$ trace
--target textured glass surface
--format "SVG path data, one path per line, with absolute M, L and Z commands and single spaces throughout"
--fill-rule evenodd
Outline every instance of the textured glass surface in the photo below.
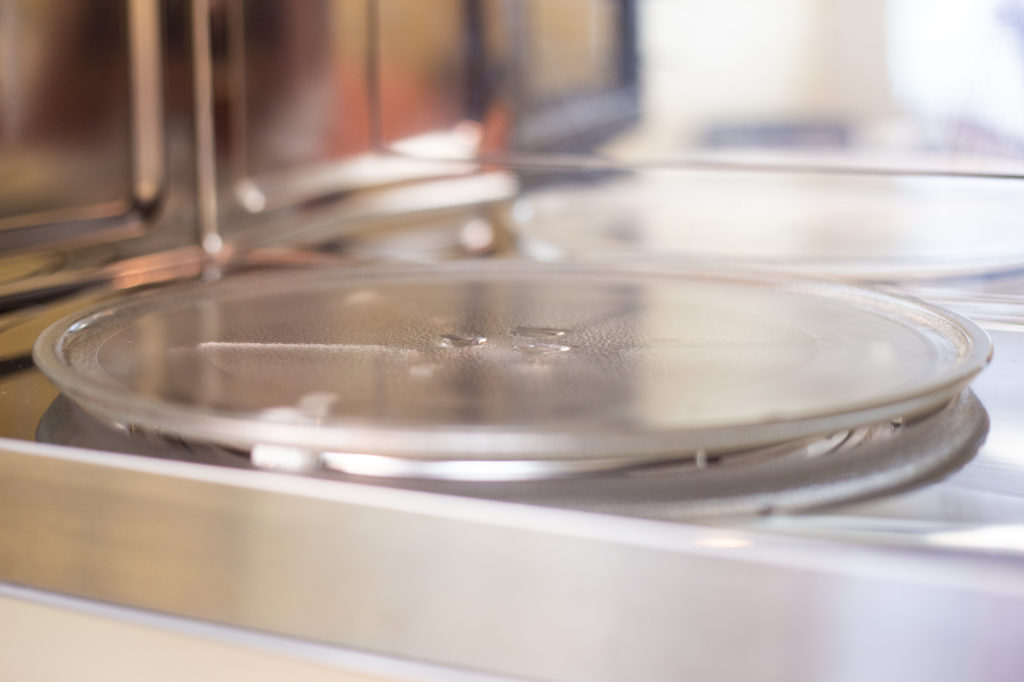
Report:
M 322 271 L 247 277 L 125 301 L 43 334 L 36 351 L 42 368 L 86 407 L 121 421 L 172 429 L 176 432 L 242 443 L 273 441 L 374 452 L 382 448 L 497 456 L 601 455 L 613 448 L 649 454 L 679 447 L 735 447 L 827 429 L 855 419 L 924 410 L 951 396 L 986 361 L 988 340 L 969 323 L 948 320 L 925 307 L 865 291 L 835 286 L 641 270 L 489 263 L 412 268 Z M 420 434 L 403 445 L 387 440 L 405 432 Z M 262 425 L 260 434 L 239 424 L 242 417 Z M 202 422 L 226 418 L 224 431 Z

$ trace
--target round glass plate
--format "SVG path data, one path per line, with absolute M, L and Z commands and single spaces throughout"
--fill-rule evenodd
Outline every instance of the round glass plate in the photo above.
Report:
M 241 447 L 284 445 L 313 451 L 388 456 L 404 460 L 561 463 L 586 469 L 710 452 L 739 450 L 932 411 L 952 399 L 987 362 L 991 346 L 985 333 L 965 319 L 918 302 L 832 283 L 636 266 L 560 265 L 494 261 L 241 275 L 214 283 L 168 288 L 94 308 L 51 326 L 36 340 L 35 362 L 60 388 L 90 412 L 115 422 Z

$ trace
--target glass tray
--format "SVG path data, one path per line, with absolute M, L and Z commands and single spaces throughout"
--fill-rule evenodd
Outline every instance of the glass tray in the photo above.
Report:
M 866 289 L 798 279 L 637 265 L 545 264 L 511 261 L 473 261 L 428 266 L 374 267 L 240 275 L 217 282 L 167 288 L 95 307 L 52 325 L 36 340 L 35 361 L 58 387 L 87 410 L 110 421 L 243 448 L 280 445 L 313 451 L 384 456 L 406 461 L 548 464 L 571 471 L 747 449 L 930 412 L 954 399 L 988 360 L 992 349 L 985 333 L 968 320 L 925 304 Z

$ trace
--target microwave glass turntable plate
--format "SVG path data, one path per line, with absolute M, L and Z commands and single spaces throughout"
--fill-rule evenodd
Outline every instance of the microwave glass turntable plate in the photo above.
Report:
M 839 284 L 656 267 L 490 261 L 238 275 L 218 282 L 171 287 L 101 305 L 54 324 L 39 337 L 34 350 L 37 364 L 74 402 L 105 421 L 258 452 L 293 449 L 380 473 L 450 472 L 452 478 L 540 477 L 709 457 L 926 415 L 953 402 L 990 357 L 989 339 L 972 322 L 922 303 Z

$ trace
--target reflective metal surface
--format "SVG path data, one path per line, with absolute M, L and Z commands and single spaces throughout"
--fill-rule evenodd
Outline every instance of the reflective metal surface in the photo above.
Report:
M 72 239 L 87 239 L 112 228 L 139 227 L 143 214 L 164 190 L 165 173 L 160 15 L 156 0 L 84 2 L 29 2 L 6 0 L 0 6 L 0 186 L 0 246 L 7 248 Z
M 411 658 L 536 679 L 588 680 L 768 677 L 750 668 L 751 657 L 761 662 L 758 670 L 792 679 L 816 679 L 838 670 L 855 678 L 888 676 L 922 680 L 951 674 L 971 676 L 982 666 L 989 679 L 1010 679 L 1024 662 L 1015 643 L 1023 625 L 1021 572 L 1012 563 L 982 555 L 945 554 L 779 539 L 735 530 L 709 529 L 469 500 L 254 472 L 238 471 L 29 444 L 0 453 L 3 525 L 0 529 L 0 579 L 104 600 Z M 741 641 L 747 656 L 731 655 Z
M 987 435 L 988 419 L 982 405 L 968 392 L 940 411 L 912 421 L 884 423 L 747 450 L 722 453 L 681 453 L 668 462 L 646 461 L 634 456 L 608 461 L 586 459 L 497 461 L 431 460 L 342 452 L 317 452 L 294 447 L 258 444 L 250 449 L 227 448 L 162 430 L 112 424 L 94 417 L 63 395 L 56 398 L 39 420 L 35 438 L 40 442 L 236 468 L 253 468 L 398 488 L 641 517 L 695 521 L 727 515 L 782 515 L 892 493 L 929 483 L 951 474 L 971 460 Z M 855 511 L 847 513 L 845 529 L 859 529 L 864 522 Z M 819 528 L 813 523 L 794 522 L 792 527 Z M 770 528 L 789 528 L 783 520 L 771 523 Z M 878 542 L 899 525 L 892 520 L 893 527 L 879 534 Z M 889 504 L 897 513 L 904 508 L 899 502 Z M 903 542 L 917 542 L 916 532 Z M 954 511 L 948 521 L 961 521 Z
M 510 678 L 423 664 L 262 633 L 58 595 L 0 583 L 0 620 L 9 625 L 17 622 L 17 627 L 5 627 L 5 655 L 0 658 L 0 676 L 6 679 L 54 682 L 107 679 L 176 682 L 183 680 L 245 679 L 254 682 L 275 682 L 284 679 L 308 682 L 511 682 Z M 61 656 L 53 656 L 53 641 L 61 641 Z
M 461 57 L 466 43 L 448 42 L 451 64 L 472 64 L 469 72 L 449 71 L 448 83 L 469 82 L 471 92 L 451 89 L 448 125 L 436 124 L 436 136 L 386 129 L 385 140 L 403 152 L 442 152 L 439 140 L 463 139 L 470 154 L 532 161 L 641 164 L 712 163 L 929 171 L 1021 175 L 1023 94 L 1020 8 L 1013 2 L 955 0 L 937 5 L 920 0 L 872 0 L 851 5 L 838 1 L 787 0 L 756 7 L 740 0 L 567 0 L 563 2 L 485 0 L 464 4 L 466 20 L 481 26 L 471 61 Z M 382 63 L 389 63 L 388 40 L 399 46 L 399 28 L 382 30 Z M 385 117 L 402 113 L 384 98 Z M 406 29 L 415 25 L 415 12 L 403 12 Z
M 0 220 L 22 228 L 3 231 L 5 248 L 112 234 L 106 228 L 185 222 L 202 231 L 211 250 L 273 222 L 276 236 L 289 232 L 281 213 L 359 189 L 471 172 L 483 159 L 530 171 L 530 187 L 556 186 L 570 174 L 536 172 L 537 167 L 677 166 L 763 168 L 795 167 L 928 174 L 1022 176 L 1018 100 L 1024 101 L 1018 14 L 1011 3 L 955 1 L 919 12 L 915 0 L 873 0 L 850 9 L 843 3 L 790 0 L 769 9 L 699 0 L 568 0 L 555 4 L 531 0 L 433 1 L 320 0 L 295 6 L 276 2 L 183 3 L 142 0 L 52 5 L 8 0 L 3 3 L 2 133 L 6 196 L 0 204 Z M 936 215 L 944 228 L 926 234 L 896 226 L 898 267 L 904 269 L 921 243 L 927 260 L 1019 260 L 1024 248 L 981 191 L 950 210 L 981 213 L 986 238 L 971 243 L 959 217 Z M 845 246 L 838 220 L 822 215 L 814 197 L 789 196 L 800 211 L 795 232 L 804 249 L 782 254 L 782 260 L 875 261 L 881 271 L 893 256 L 878 239 Z M 661 226 L 643 225 L 639 231 L 692 255 L 771 256 L 780 249 L 759 237 L 740 255 L 718 242 L 667 235 Z M 856 180 L 836 180 L 823 189 L 833 207 L 853 203 L 886 206 L 891 193 Z M 717 216 L 710 195 L 691 213 L 660 198 L 665 216 L 683 213 L 691 230 Z M 780 226 L 762 230 L 793 244 L 779 207 L 753 197 L 754 205 Z M 108 39 L 92 50 L 89 26 L 101 26 Z M 545 219 L 535 229 L 545 234 L 573 232 Z M 691 189 L 705 184 L 700 176 L 679 180 Z M 160 199 L 158 214 L 135 210 Z M 50 83 L 71 82 L 57 98 Z M 802 194 L 802 180 L 779 191 Z M 952 193 L 975 194 L 963 184 Z M 355 231 L 338 225 L 335 235 Z
M 228 2 L 225 15 L 231 120 L 229 132 L 231 177 L 240 203 L 255 211 L 263 210 L 269 202 L 276 203 L 283 183 L 310 196 L 311 176 L 350 157 L 367 157 L 373 150 L 369 77 L 373 27 L 370 22 L 373 2 L 308 2 L 297 8 L 275 1 Z M 367 176 L 357 171 L 349 175 L 372 182 Z M 289 173 L 300 176 L 288 180 Z
M 463 30 L 463 5 L 451 2 L 415 3 L 354 0 L 323 0 L 293 5 L 272 0 L 249 2 L 234 1 L 194 8 L 194 17 L 209 16 L 208 53 L 195 55 L 197 65 L 208 60 L 212 100 L 200 119 L 208 118 L 215 139 L 215 177 L 199 186 L 217 188 L 217 210 L 206 222 L 218 221 L 217 230 L 231 242 L 248 240 L 246 233 L 260 226 L 277 237 L 293 230 L 278 223 L 272 231 L 265 228 L 273 213 L 358 190 L 441 177 L 461 177 L 476 169 L 476 164 L 416 160 L 382 152 L 379 140 L 381 127 L 387 125 L 380 101 L 391 87 L 404 88 L 397 117 L 406 131 L 430 130 L 432 105 L 451 106 L 443 84 L 461 80 L 447 70 L 456 67 L 447 54 Z M 378 45 L 391 18 L 399 17 L 403 31 L 420 14 L 426 19 L 400 35 L 406 60 L 396 69 L 379 62 Z M 446 195 L 448 204 L 464 203 L 475 194 L 472 180 L 462 189 Z M 202 176 L 214 170 L 200 167 Z

